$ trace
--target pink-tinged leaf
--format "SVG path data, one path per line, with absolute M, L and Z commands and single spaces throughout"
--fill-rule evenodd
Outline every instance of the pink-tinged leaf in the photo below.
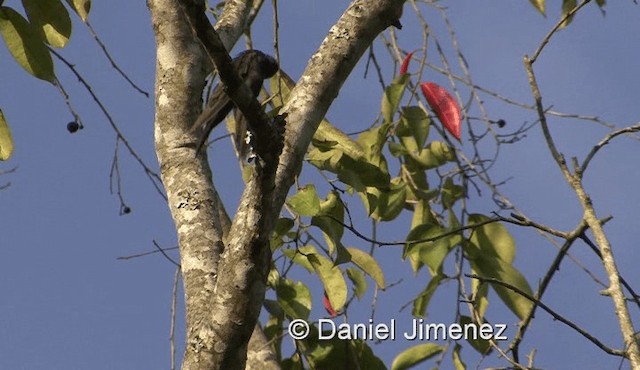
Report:
M 422 91 L 429 105 L 442 123 L 445 129 L 459 141 L 461 138 L 461 114 L 460 109 L 456 101 L 446 89 L 432 82 L 421 83 Z
M 402 75 L 406 74 L 408 69 L 409 64 L 414 53 L 413 51 L 409 53 L 408 53 L 404 59 L 401 65 L 400 69 L 399 74 Z
M 332 317 L 336 317 L 337 315 L 337 313 L 333 308 L 331 304 L 327 295 L 326 291 L 324 292 L 323 301 L 323 305 L 325 309 L 329 314 Z

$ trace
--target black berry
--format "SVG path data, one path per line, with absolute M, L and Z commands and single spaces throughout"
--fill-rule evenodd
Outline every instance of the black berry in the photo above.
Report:
M 67 124 L 67 130 L 71 133 L 75 133 L 80 127 L 80 126 L 76 121 L 72 121 Z

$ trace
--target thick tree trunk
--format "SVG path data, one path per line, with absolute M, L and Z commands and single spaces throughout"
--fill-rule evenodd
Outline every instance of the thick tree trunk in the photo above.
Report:
M 183 369 L 243 369 L 247 360 L 247 346 L 261 309 L 271 257 L 268 241 L 272 226 L 301 167 L 303 156 L 320 121 L 358 60 L 378 34 L 398 19 L 404 0 L 364 0 L 354 1 L 328 35 L 309 63 L 301 81 L 292 92 L 290 101 L 282 110 L 288 114 L 285 146 L 276 175 L 274 163 L 254 167 L 228 234 L 226 236 L 226 214 L 214 186 L 206 155 L 195 157 L 193 147 L 185 146 L 186 134 L 200 111 L 203 84 L 209 62 L 203 55 L 199 41 L 194 38 L 177 0 L 149 0 L 157 45 L 155 135 L 156 150 L 172 216 L 176 225 L 180 249 L 186 308 L 187 340 Z M 248 9 L 242 1 L 229 1 L 225 9 L 225 15 L 215 26 L 227 50 L 234 43 L 247 21 Z M 251 359 L 272 357 L 257 352 Z M 257 337 L 250 343 L 265 343 Z M 274 365 L 273 361 L 263 363 Z

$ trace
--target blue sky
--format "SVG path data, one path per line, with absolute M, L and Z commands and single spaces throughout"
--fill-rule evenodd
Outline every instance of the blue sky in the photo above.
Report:
M 18 166 L 16 173 L 0 176 L 0 185 L 10 181 L 11 187 L 0 192 L 2 211 L 0 234 L 0 369 L 169 369 L 169 319 L 174 266 L 158 255 L 124 261 L 115 258 L 153 249 L 153 239 L 166 248 L 175 244 L 175 230 L 166 206 L 134 160 L 121 147 L 120 166 L 124 196 L 133 213 L 120 217 L 118 197 L 109 193 L 109 174 L 116 136 L 103 116 L 66 68 L 57 62 L 56 72 L 65 85 L 85 123 L 85 129 L 71 136 L 65 128 L 71 117 L 54 87 L 30 77 L 11 59 L 5 47 L 0 47 L 0 105 L 13 131 L 16 150 L 9 163 L 0 163 L 0 171 Z M 639 122 L 640 75 L 637 71 L 640 24 L 636 4 L 610 1 L 605 18 L 594 4 L 588 5 L 567 29 L 558 33 L 535 66 L 546 105 L 558 111 L 598 116 L 621 127 Z M 526 1 L 468 1 L 444 2 L 475 83 L 529 105 L 532 101 L 522 62 L 523 54 L 531 54 L 559 16 L 560 4 L 548 4 L 548 18 L 541 17 Z M 502 190 L 528 217 L 565 231 L 577 225 L 582 209 L 556 168 L 536 126 L 521 142 L 503 147 L 492 177 L 497 181 L 509 180 Z M 640 196 L 636 188 L 640 176 L 635 165 L 639 141 L 621 137 L 601 151 L 584 180 L 600 217 L 613 214 L 614 218 L 606 227 L 622 274 L 632 283 L 639 281 L 637 244 L 640 234 L 637 218 Z M 136 93 L 112 70 L 85 28 L 76 21 L 70 45 L 61 52 L 84 74 L 141 157 L 157 171 L 153 142 L 153 100 Z M 90 20 L 116 60 L 133 80 L 153 95 L 154 73 L 154 42 L 148 11 L 143 1 L 94 2 Z M 599 295 L 600 288 L 575 264 L 565 260 L 544 301 L 615 348 L 622 342 L 610 299 Z M 345 7 L 345 1 L 301 1 L 280 3 L 280 49 L 283 68 L 295 78 L 301 74 L 308 59 Z M 602 353 L 583 338 L 539 310 L 522 352 L 537 348 L 536 365 L 547 368 L 613 368 L 619 361 Z M 352 74 L 327 115 L 342 130 L 352 132 L 370 126 L 379 111 L 381 89 L 373 74 L 364 80 L 364 59 Z M 429 281 L 424 270 L 415 278 L 400 259 L 399 247 L 377 251 L 389 283 L 404 279 L 401 286 L 380 294 L 376 317 L 406 319 L 409 311 L 397 311 Z M 555 255 L 555 248 L 533 231 L 509 227 L 518 245 L 516 264 L 534 287 Z M 563 153 L 582 158 L 609 130 L 590 122 L 553 118 L 549 123 Z M 228 142 L 221 142 L 210 150 L 215 183 L 232 213 L 241 191 L 239 171 Z M 508 121 L 507 130 L 536 119 L 534 113 L 484 97 L 490 117 Z M 443 288 L 432 300 L 429 320 L 446 323 L 452 321 L 455 295 Z M 400 46 L 409 51 L 420 47 L 420 30 L 409 5 L 405 5 L 404 29 L 398 33 Z M 253 35 L 255 48 L 272 52 L 271 14 L 269 10 L 259 18 Z M 380 226 L 379 239 L 396 240 L 405 236 L 411 220 L 406 214 L 396 223 Z M 600 279 L 607 281 L 599 263 L 583 244 L 577 244 L 571 252 Z M 438 13 L 425 9 L 428 22 L 451 59 L 455 57 Z M 399 351 L 415 343 L 399 341 L 371 345 L 388 366 Z M 513 325 L 517 321 L 494 297 L 489 317 Z M 484 191 L 484 198 L 469 201 L 477 212 L 489 214 L 495 207 Z M 313 318 L 323 317 L 318 286 L 315 282 Z M 477 359 L 468 345 L 462 354 L 468 365 L 475 368 Z M 432 72 L 424 78 L 447 86 L 446 77 Z M 345 244 L 368 249 L 367 244 L 347 235 Z M 435 49 L 430 44 L 429 61 L 440 65 Z M 371 298 L 369 293 L 361 305 L 367 319 Z M 313 170 L 306 169 L 304 180 L 317 181 Z M 383 60 L 389 82 L 393 66 Z M 178 327 L 178 341 L 183 340 L 183 326 Z M 463 130 L 462 152 L 468 152 Z M 491 360 L 479 366 L 505 364 Z M 355 206 L 360 201 L 355 197 L 347 200 Z M 375 50 L 384 55 L 379 42 Z M 359 221 L 365 231 L 368 222 Z

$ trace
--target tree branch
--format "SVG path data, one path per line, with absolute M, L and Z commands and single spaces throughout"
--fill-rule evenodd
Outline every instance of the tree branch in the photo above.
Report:
M 180 5 L 190 24 L 194 33 L 203 46 L 206 53 L 215 66 L 221 81 L 224 85 L 226 93 L 246 118 L 251 129 L 257 138 L 257 145 L 256 150 L 261 158 L 274 167 L 279 154 L 274 156 L 278 150 L 274 150 L 273 145 L 267 145 L 273 142 L 267 139 L 276 136 L 273 131 L 274 127 L 269 124 L 269 120 L 261 106 L 250 90 L 235 70 L 228 52 L 218 34 L 211 25 L 202 8 L 196 0 L 179 0 Z
M 273 212 L 267 217 L 276 217 L 289 191 L 300 171 L 304 155 L 321 120 L 336 97 L 342 85 L 360 58 L 379 33 L 397 21 L 402 13 L 403 0 L 355 0 L 331 29 L 316 53 L 311 58 L 297 85 L 291 92 L 289 100 L 282 110 L 289 115 L 282 158 L 276 177 L 276 188 L 273 201 Z
M 621 285 L 620 276 L 609 240 L 596 214 L 593 204 L 582 183 L 582 168 L 577 165 L 577 160 L 574 160 L 574 174 L 570 171 L 564 158 L 558 151 L 551 135 L 542 102 L 542 98 L 533 67 L 533 64 L 544 46 L 559 27 L 557 24 L 545 38 L 532 58 L 524 56 L 524 64 L 529 80 L 530 87 L 537 107 L 538 116 L 545 140 L 551 153 L 567 182 L 575 193 L 584 211 L 583 219 L 592 231 L 602 256 L 602 262 L 609 279 L 609 286 L 607 290 L 612 299 L 625 345 L 626 354 L 633 369 L 640 369 L 640 346 L 635 338 L 635 332 Z M 566 17 L 571 15 L 590 1 L 584 0 Z M 587 164 L 591 157 L 587 157 Z
M 267 166 L 255 166 L 242 198 L 218 265 L 215 256 L 222 251 L 223 230 L 218 216 L 221 208 L 214 188 L 206 183 L 211 181 L 211 174 L 203 155 L 193 160 L 193 150 L 177 143 L 195 118 L 194 97 L 180 91 L 201 91 L 201 85 L 193 86 L 194 75 L 205 72 L 192 67 L 204 65 L 202 55 L 193 51 L 200 49 L 187 29 L 176 0 L 150 0 L 156 33 L 158 40 L 169 39 L 173 45 L 159 45 L 156 99 L 156 121 L 160 127 L 156 131 L 156 143 L 165 185 L 168 189 L 170 207 L 178 229 L 187 302 L 187 348 L 183 368 L 244 368 L 247 344 L 260 310 L 271 259 L 268 240 L 273 221 L 279 213 L 293 178 L 285 179 L 286 170 L 280 172 L 280 187 L 275 186 L 275 173 Z M 300 85 L 292 93 L 292 99 L 284 111 L 295 116 L 297 124 L 288 135 L 292 149 L 282 156 L 286 168 L 297 173 L 314 131 L 346 78 L 359 58 L 380 31 L 398 20 L 403 0 L 360 0 L 353 3 L 329 35 L 307 69 Z M 251 117 L 251 108 L 245 112 L 242 90 L 244 86 L 240 82 L 238 102 L 232 91 L 228 93 L 250 121 L 259 122 L 261 117 Z M 218 67 L 222 82 L 226 79 L 225 64 L 231 62 L 225 52 Z M 215 37 L 201 19 L 193 25 L 202 24 L 205 38 Z M 166 82 L 179 81 L 177 91 L 168 91 Z M 193 14 L 203 11 L 190 1 Z M 231 68 L 231 81 L 226 86 L 237 85 Z M 225 50 L 232 43 L 224 42 Z
M 612 349 L 601 342 L 596 338 L 575 324 L 554 311 L 545 304 L 518 288 L 512 285 L 497 279 L 479 276 L 474 274 L 465 274 L 465 276 L 478 280 L 484 283 L 488 283 L 497 284 L 509 289 L 529 300 L 541 308 L 549 314 L 555 319 L 559 321 L 573 329 L 607 353 L 616 356 L 626 357 L 626 352 L 621 350 Z
M 230 226 L 230 222 L 217 192 L 213 186 L 211 172 L 205 156 L 194 159 L 193 151 L 181 145 L 182 139 L 195 120 L 202 104 L 201 97 L 205 77 L 210 69 L 210 63 L 203 57 L 200 44 L 194 39 L 176 0 L 148 0 L 157 42 L 155 138 L 156 149 L 161 169 L 162 180 L 167 192 L 169 208 L 176 225 L 181 257 L 182 273 L 185 289 L 186 320 L 188 341 L 192 341 L 206 321 L 210 318 L 219 257 L 223 249 L 223 243 Z M 224 13 L 217 25 L 225 48 L 230 48 L 242 33 L 251 10 L 246 1 L 228 1 L 225 6 Z M 209 362 L 206 356 L 186 350 L 183 368 L 203 367 Z

